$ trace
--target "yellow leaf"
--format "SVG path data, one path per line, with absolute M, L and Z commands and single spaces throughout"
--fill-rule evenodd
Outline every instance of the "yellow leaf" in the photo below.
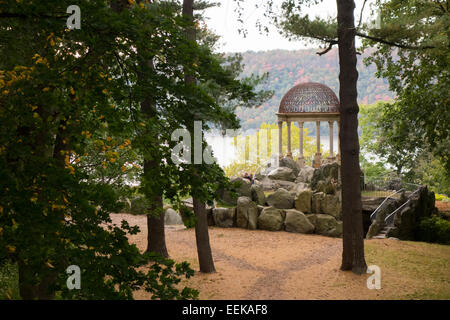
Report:
M 44 92 L 46 92 L 50 90 L 50 88 L 48 87 L 46 87 L 41 90 Z
M 71 88 L 70 86 L 70 91 L 72 95 L 75 95 L 75 91 L 72 86 Z
M 15 246 L 11 246 L 9 245 L 8 244 L 7 249 L 9 253 L 14 253 L 16 250 Z

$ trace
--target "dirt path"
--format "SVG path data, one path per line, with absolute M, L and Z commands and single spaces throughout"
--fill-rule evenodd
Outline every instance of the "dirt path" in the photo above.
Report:
M 368 265 L 375 264 L 382 266 L 383 284 L 381 290 L 368 290 L 366 282 L 369 275 L 356 276 L 350 272 L 343 272 L 339 270 L 341 260 L 342 244 L 341 239 L 312 235 L 295 234 L 286 232 L 273 232 L 258 230 L 254 231 L 234 228 L 227 229 L 211 227 L 209 231 L 214 260 L 217 272 L 213 274 L 204 274 L 197 272 L 193 278 L 183 281 L 183 285 L 198 289 L 200 293 L 200 299 L 353 299 L 383 299 L 397 297 L 399 292 L 414 293 L 423 286 L 430 285 L 415 275 L 405 277 L 402 266 L 391 268 L 386 265 L 392 260 L 390 255 L 391 250 L 406 252 L 411 249 L 415 249 L 415 244 L 392 240 L 372 240 L 367 243 L 366 248 Z M 187 230 L 179 226 L 166 227 L 166 240 L 170 257 L 176 261 L 188 261 L 194 270 L 198 270 L 197 254 L 194 229 Z M 138 225 L 142 232 L 129 238 L 143 251 L 146 247 L 146 236 L 147 232 L 145 216 L 135 216 L 124 214 L 115 214 L 111 217 L 116 224 L 125 219 L 132 225 Z M 443 248 L 447 260 L 440 262 L 441 253 L 432 259 L 445 265 L 450 258 L 450 250 Z M 144 292 L 136 292 L 136 299 L 149 299 L 148 294 Z M 380 254 L 390 254 L 383 258 L 388 260 L 379 260 Z M 418 274 L 423 274 L 423 270 L 417 269 Z M 371 254 L 376 248 L 377 256 Z M 423 255 L 428 255 L 427 251 L 423 250 Z M 414 258 L 418 252 L 413 251 Z M 440 265 L 436 270 L 442 270 Z M 404 258 L 411 260 L 409 256 Z M 450 279 L 444 279 L 450 283 Z

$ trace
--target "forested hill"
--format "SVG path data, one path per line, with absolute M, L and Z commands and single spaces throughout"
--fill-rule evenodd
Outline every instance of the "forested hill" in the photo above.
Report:
M 307 49 L 297 51 L 277 50 L 261 52 L 247 52 L 243 53 L 245 67 L 244 72 L 244 76 L 254 73 L 261 74 L 265 72 L 269 72 L 269 78 L 265 88 L 275 91 L 272 99 L 260 107 L 253 109 L 238 109 L 237 114 L 241 121 L 243 130 L 249 129 L 258 128 L 262 122 L 267 122 L 274 123 L 276 119 L 275 113 L 277 112 L 278 106 L 284 94 L 294 85 L 303 82 L 319 82 L 328 85 L 339 97 L 339 76 L 338 50 L 334 49 L 323 56 L 316 55 L 317 49 Z M 389 91 L 388 82 L 384 79 L 379 79 L 375 77 L 376 68 L 374 64 L 367 67 L 363 64 L 363 59 L 368 56 L 368 51 L 363 54 L 358 56 L 358 70 L 359 74 L 358 87 L 358 99 L 360 104 L 371 104 L 381 100 L 388 100 L 393 98 L 394 94 Z

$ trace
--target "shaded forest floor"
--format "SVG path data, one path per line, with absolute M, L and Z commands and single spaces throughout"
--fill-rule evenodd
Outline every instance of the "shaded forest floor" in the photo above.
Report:
M 450 246 L 443 245 L 385 239 L 381 240 L 370 240 L 365 242 L 367 264 L 381 267 L 381 290 L 369 290 L 366 283 L 369 275 L 357 276 L 350 272 L 339 271 L 343 240 L 315 235 L 306 235 L 283 232 L 253 231 L 241 229 L 228 229 L 211 227 L 210 238 L 217 272 L 213 274 L 203 274 L 196 272 L 194 277 L 183 281 L 183 285 L 200 290 L 200 299 L 450 299 Z M 169 225 L 166 229 L 167 246 L 171 258 L 177 261 L 188 261 L 194 269 L 198 270 L 197 256 L 194 230 Z M 122 219 L 126 219 L 130 224 L 139 226 L 142 232 L 130 238 L 143 251 L 146 247 L 146 217 L 123 214 L 113 214 L 113 221 L 118 223 Z M 148 299 L 149 295 L 145 292 L 136 292 L 135 299 Z

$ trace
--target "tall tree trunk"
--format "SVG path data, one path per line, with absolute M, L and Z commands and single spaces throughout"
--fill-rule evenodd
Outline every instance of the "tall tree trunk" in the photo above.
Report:
M 215 268 L 209 238 L 207 218 L 205 202 L 193 196 L 193 207 L 197 220 L 195 228 L 198 258 L 199 260 L 200 272 L 209 273 L 215 272 Z M 183 15 L 193 21 L 193 0 L 183 0 Z M 196 33 L 194 28 L 189 28 L 186 33 L 187 39 L 194 41 L 196 40 Z M 196 79 L 192 75 L 186 74 L 185 79 L 186 84 L 196 83 Z M 202 120 L 200 119 L 192 119 L 195 120 Z
M 194 213 L 195 213 L 197 220 L 195 227 L 195 232 L 196 238 L 198 259 L 199 259 L 200 272 L 207 273 L 211 273 L 215 272 L 215 269 L 209 237 L 206 209 L 205 203 L 199 199 L 193 198 Z
M 154 190 L 153 194 L 147 194 L 145 195 L 150 204 L 150 208 L 151 214 L 147 215 L 147 225 L 148 229 L 147 238 L 147 252 L 154 252 L 159 254 L 164 257 L 168 258 L 169 256 L 165 240 L 165 228 L 164 219 L 165 213 L 163 209 L 163 194 L 162 190 Z M 161 177 L 160 166 L 161 162 L 156 159 L 144 159 L 144 176 Z M 155 101 L 147 97 L 141 104 L 141 112 L 149 118 L 156 117 L 157 113 Z M 128 4 L 126 0 L 120 0 L 114 5 L 121 10 Z M 154 65 L 152 60 L 150 60 L 141 62 L 144 67 L 149 67 L 154 70 Z M 146 76 L 142 73 L 138 73 L 138 81 Z
M 364 256 L 364 242 L 362 218 L 362 208 L 360 182 L 359 147 L 358 134 L 358 121 L 357 117 L 359 110 L 357 102 L 357 84 L 358 74 L 356 66 L 355 34 L 354 13 L 355 5 L 353 0 L 337 0 L 340 73 L 339 77 L 340 85 L 339 93 L 340 97 L 340 134 L 342 163 L 341 168 L 343 225 L 343 243 L 342 270 L 351 270 L 357 274 L 365 273 L 367 268 Z

